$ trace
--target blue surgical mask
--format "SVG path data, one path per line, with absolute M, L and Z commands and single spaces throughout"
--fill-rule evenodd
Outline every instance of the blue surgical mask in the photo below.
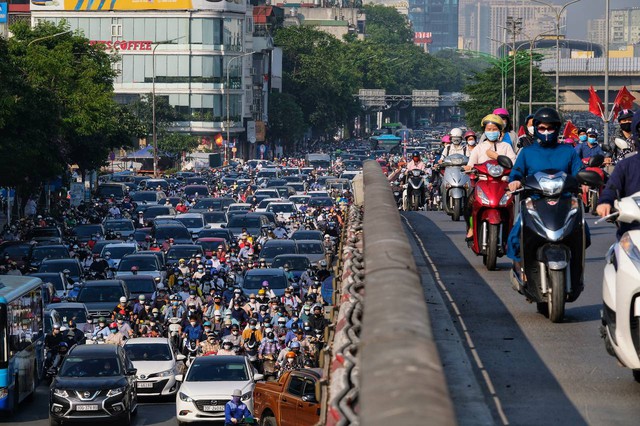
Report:
M 587 140 L 589 144 L 597 144 L 597 139 L 592 137 L 589 137 L 588 140 Z
M 579 135 L 579 139 L 582 143 L 583 142 L 587 141 L 587 135 Z
M 500 133 L 499 131 L 489 131 L 485 132 L 485 135 L 488 140 L 493 142 L 498 140 Z

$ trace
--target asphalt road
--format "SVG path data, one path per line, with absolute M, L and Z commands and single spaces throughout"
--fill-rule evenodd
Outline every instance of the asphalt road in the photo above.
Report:
M 14 417 L 0 419 L 0 423 L 12 425 L 49 426 L 48 413 L 48 387 L 42 384 L 37 390 L 35 397 L 32 401 L 26 401 L 21 404 L 18 412 Z M 166 399 L 161 399 L 155 398 L 151 399 L 147 398 L 140 398 L 140 404 L 138 408 L 138 414 L 134 418 L 133 425 L 141 426 L 144 425 L 167 425 L 176 426 L 175 413 L 175 401 L 170 401 Z
M 607 354 L 599 332 L 604 255 L 615 238 L 615 228 L 609 224 L 594 226 L 592 217 L 588 218 L 592 236 L 592 246 L 587 250 L 585 290 L 577 301 L 567 305 L 565 323 L 554 324 L 537 312 L 535 305 L 529 303 L 511 288 L 508 273 L 511 263 L 506 257 L 499 259 L 500 271 L 487 272 L 480 257 L 475 256 L 464 241 L 465 231 L 463 222 L 454 222 L 442 212 L 413 212 L 403 214 L 409 225 L 407 232 L 420 238 L 413 242 L 435 333 L 460 424 L 567 425 L 636 425 L 640 416 L 640 383 L 635 383 L 630 370 L 619 366 L 616 360 Z M 445 319 L 441 313 L 446 310 L 449 315 Z M 447 328 L 452 321 L 454 330 Z

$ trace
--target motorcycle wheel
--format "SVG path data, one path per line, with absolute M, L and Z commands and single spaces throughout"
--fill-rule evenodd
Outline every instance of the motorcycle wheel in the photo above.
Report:
M 485 257 L 485 263 L 487 270 L 492 271 L 496 269 L 496 265 L 498 248 L 498 238 L 499 226 L 496 224 L 488 224 L 487 240 L 487 251 Z
M 598 213 L 596 212 L 598 201 L 598 193 L 596 192 L 591 192 L 589 198 L 589 211 L 592 215 L 596 215 Z
M 413 194 L 412 197 L 411 210 L 414 211 L 418 211 L 420 206 L 420 198 L 418 194 Z
M 635 380 L 635 381 L 640 383 L 640 370 L 632 370 L 633 376 Z
M 548 271 L 549 281 L 549 285 L 551 292 L 548 296 L 548 308 L 549 320 L 554 323 L 562 322 L 565 310 L 565 302 L 566 276 L 565 271 L 550 270 Z
M 452 216 L 452 220 L 457 222 L 460 218 L 462 210 L 461 199 L 458 198 L 453 200 Z

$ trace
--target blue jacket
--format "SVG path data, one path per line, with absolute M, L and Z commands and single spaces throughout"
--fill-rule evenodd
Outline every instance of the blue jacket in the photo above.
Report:
M 579 144 L 575 147 L 575 151 L 577 152 L 580 159 L 590 158 L 596 155 L 600 155 L 604 156 L 606 155 L 599 144 L 594 145 L 593 147 L 589 147 L 588 143 L 584 142 L 586 143 Z
M 188 339 L 193 340 L 200 340 L 201 337 L 203 332 L 203 329 L 200 324 L 196 324 L 195 328 L 190 324 L 185 327 L 183 332 L 187 335 Z
M 609 204 L 613 206 L 614 202 L 618 197 L 622 198 L 633 194 L 640 191 L 640 154 L 635 154 L 618 162 L 615 167 L 599 199 L 599 204 Z M 634 225 L 625 223 L 620 223 L 617 233 L 618 238 L 631 229 L 638 229 L 638 225 Z
M 234 418 L 240 421 L 252 416 L 250 412 L 245 404 L 241 402 L 239 404 L 235 404 L 233 400 L 226 403 L 225 408 L 225 424 L 232 424 L 231 419 Z
M 575 150 L 570 145 L 562 144 L 556 144 L 550 147 L 543 147 L 539 143 L 535 143 L 522 149 L 519 153 L 514 166 L 510 174 L 509 181 L 521 180 L 525 177 L 543 170 L 553 169 L 562 171 L 575 176 L 583 167 L 582 163 Z

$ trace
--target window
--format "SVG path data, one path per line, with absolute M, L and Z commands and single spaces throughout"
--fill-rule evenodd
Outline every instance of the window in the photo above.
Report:
M 295 396 L 302 397 L 304 393 L 305 383 L 304 378 L 296 376 L 292 376 L 288 388 L 288 393 Z
M 7 309 L 7 314 L 8 328 L 10 335 L 9 341 L 11 354 L 12 355 L 27 348 L 37 339 L 42 335 L 42 295 L 40 290 L 33 290 L 8 304 Z

